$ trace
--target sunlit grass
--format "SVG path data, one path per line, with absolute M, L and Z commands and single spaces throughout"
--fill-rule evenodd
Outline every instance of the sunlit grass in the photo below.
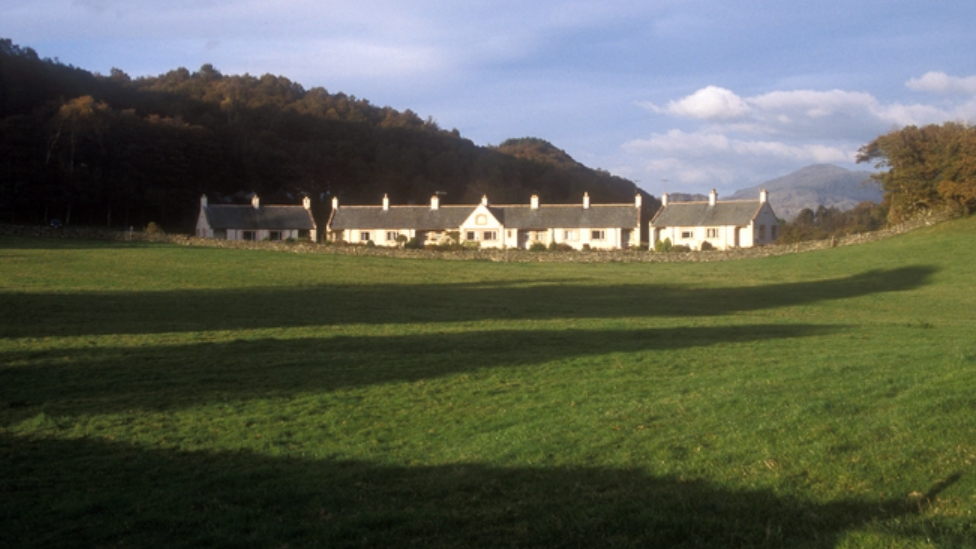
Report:
M 86 545 L 431 546 L 600 546 L 942 547 L 976 545 L 972 514 L 976 507 L 976 347 L 973 218 L 865 246 L 742 262 L 707 264 L 513 264 L 425 261 L 2 238 L 0 249 L 0 470 L 0 546 Z

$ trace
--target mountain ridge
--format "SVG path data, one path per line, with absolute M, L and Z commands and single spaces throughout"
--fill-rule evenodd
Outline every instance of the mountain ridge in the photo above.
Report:
M 769 192 L 769 201 L 778 217 L 789 220 L 807 208 L 814 210 L 821 206 L 843 210 L 851 209 L 861 202 L 881 202 L 883 195 L 880 187 L 871 180 L 872 173 L 867 171 L 854 171 L 830 164 L 814 164 L 790 173 L 751 187 L 737 190 L 727 199 L 754 199 L 758 197 L 760 190 L 765 189 Z

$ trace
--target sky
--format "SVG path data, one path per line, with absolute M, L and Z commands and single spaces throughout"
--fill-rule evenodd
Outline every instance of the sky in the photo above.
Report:
M 866 171 L 874 166 L 855 164 L 856 150 L 876 137 L 907 125 L 976 121 L 976 6 L 972 0 L 734 0 L 612 0 L 583 2 L 568 0 L 275 0 L 0 0 L 0 36 L 67 64 L 106 75 L 115 67 L 134 77 L 159 75 L 182 66 L 194 72 L 208 62 L 224 74 L 281 75 L 308 88 L 321 87 L 434 119 L 444 129 L 455 129 L 479 145 L 496 145 L 513 136 L 544 138 L 582 163 L 631 179 L 648 192 L 730 193 L 820 162 Z

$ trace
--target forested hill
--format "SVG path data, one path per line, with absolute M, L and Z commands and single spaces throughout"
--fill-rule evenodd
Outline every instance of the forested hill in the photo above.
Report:
M 495 203 L 527 202 L 533 192 L 549 203 L 577 203 L 585 190 L 595 202 L 631 202 L 635 191 L 633 182 L 583 166 L 552 145 L 540 139 L 512 139 L 496 147 L 481 147 L 413 112 L 372 105 L 368 100 L 319 88 L 306 89 L 282 76 L 224 75 L 208 64 L 193 73 L 182 67 L 159 76 L 132 78 L 117 69 L 103 76 L 41 57 L 34 51 L 0 39 L 0 222 L 39 223 L 55 217 L 74 223 L 119 227 L 142 226 L 152 220 L 172 230 L 192 230 L 200 194 L 207 193 L 213 201 L 241 201 L 246 193 L 257 192 L 265 203 L 297 203 L 301 194 L 311 195 L 317 215 L 323 220 L 332 195 L 347 204 L 378 203 L 384 193 L 395 203 L 425 203 L 434 192 L 445 193 L 443 203 L 474 203 L 486 194 Z M 645 195 L 645 207 L 652 211 L 658 202 Z

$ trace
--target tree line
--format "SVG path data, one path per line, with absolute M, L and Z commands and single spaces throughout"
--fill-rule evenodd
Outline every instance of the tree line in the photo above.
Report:
M 861 148 L 857 158 L 857 162 L 870 163 L 883 170 L 873 176 L 880 184 L 885 193 L 885 200 L 889 209 L 889 220 L 893 222 L 902 221 L 927 210 L 948 208 L 971 214 L 976 208 L 976 126 L 949 121 L 941 125 L 911 126 L 880 136 Z
M 213 202 L 245 202 L 246 195 L 256 191 L 265 203 L 298 203 L 302 194 L 312 197 L 315 214 L 324 223 L 332 196 L 345 203 L 378 203 L 384 193 L 395 203 L 425 203 L 436 191 L 445 203 L 474 203 L 486 194 L 495 202 L 528 202 L 531 193 L 550 203 L 577 202 L 585 190 L 597 202 L 631 202 L 636 188 L 633 182 L 581 165 L 549 143 L 538 139 L 513 139 L 494 147 L 481 147 L 413 111 L 374 106 L 368 100 L 318 87 L 308 89 L 282 76 L 224 75 L 208 64 L 193 72 L 181 67 L 161 75 L 134 78 L 115 68 L 107 75 L 96 74 L 40 56 L 33 50 L 0 38 L 0 223 L 44 223 L 55 217 L 67 222 L 113 227 L 144 226 L 152 220 L 170 230 L 192 231 L 200 194 L 207 193 Z M 656 201 L 645 195 L 645 203 L 652 212 Z

